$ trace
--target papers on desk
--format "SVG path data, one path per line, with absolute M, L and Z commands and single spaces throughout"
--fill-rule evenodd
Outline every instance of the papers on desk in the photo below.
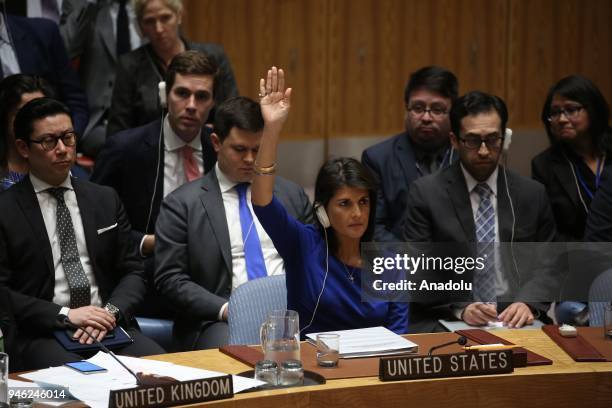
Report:
M 486 326 L 472 326 L 462 321 L 455 321 L 442 319 L 438 319 L 439 323 L 448 330 L 454 332 L 460 330 L 474 329 L 476 328 L 480 329 L 489 330 L 508 329 L 507 327 L 501 326 L 492 326 L 494 325 Z M 542 328 L 543 324 L 540 320 L 534 319 L 533 324 L 524 326 L 520 329 L 537 329 Z
M 23 377 L 39 383 L 57 384 L 68 388 L 71 394 L 93 408 L 107 408 L 109 404 L 109 396 L 110 390 L 124 389 L 136 386 L 136 379 L 110 356 L 103 352 L 99 352 L 87 361 L 108 369 L 108 372 L 85 375 L 67 367 L 54 367 L 20 375 Z M 117 356 L 120 360 L 135 372 L 143 372 L 172 377 L 180 381 L 185 381 L 220 376 L 226 374 L 217 372 L 178 365 L 172 363 L 122 356 Z M 265 384 L 261 381 L 233 375 L 234 394 Z
M 383 327 L 378 326 L 369 328 L 324 332 L 327 333 L 335 333 L 340 335 L 339 349 L 339 358 L 352 358 L 382 356 L 398 354 L 414 353 L 418 352 L 418 345 L 406 339 Z M 308 341 L 316 346 L 316 335 L 320 333 L 311 333 L 307 335 Z

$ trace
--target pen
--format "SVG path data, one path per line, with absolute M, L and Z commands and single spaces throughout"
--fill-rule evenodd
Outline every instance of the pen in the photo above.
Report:
M 464 350 L 503 350 L 516 348 L 521 346 L 517 345 L 513 345 L 493 344 L 486 344 L 484 345 L 466 346 L 465 345 Z

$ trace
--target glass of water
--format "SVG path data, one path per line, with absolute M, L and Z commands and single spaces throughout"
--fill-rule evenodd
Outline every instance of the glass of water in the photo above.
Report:
M 338 365 L 339 353 L 339 346 L 340 338 L 339 334 L 329 333 L 322 333 L 316 335 L 317 361 L 318 365 L 324 367 L 335 367 Z
M 612 304 L 607 304 L 604 308 L 604 337 L 609 340 L 612 340 Z
M 0 408 L 7 408 L 9 403 L 8 398 L 8 386 L 9 360 L 9 356 L 5 353 L 0 352 Z

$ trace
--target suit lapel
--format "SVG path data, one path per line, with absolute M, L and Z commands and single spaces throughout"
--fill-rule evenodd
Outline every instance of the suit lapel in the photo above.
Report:
M 98 17 L 98 21 L 95 27 L 99 27 L 99 34 L 102 38 L 102 42 L 105 46 L 110 56 L 111 56 L 114 62 L 117 58 L 116 53 L 116 42 L 112 26 L 113 24 L 110 13 L 110 6 L 106 6 L 99 14 Z
M 53 257 L 50 243 L 39 203 L 28 175 L 25 180 L 12 188 L 18 193 L 17 197 L 18 203 L 24 213 L 27 220 L 31 227 L 35 237 L 40 240 L 42 252 L 53 280 L 55 276 L 55 270 L 53 264 Z
M 508 195 L 508 191 L 510 191 L 510 198 L 512 195 L 513 186 L 512 179 L 508 176 L 508 188 L 506 188 L 506 184 L 504 174 L 505 169 L 500 166 L 498 171 L 497 184 L 497 213 L 499 233 L 500 236 L 498 238 L 500 242 L 510 242 L 512 238 L 513 224 L 513 216 Z
M 447 173 L 447 190 L 448 196 L 453 205 L 457 218 L 462 227 L 464 233 L 466 242 L 475 242 L 475 227 L 473 214 L 469 194 L 467 190 L 467 185 L 458 162 L 456 162 Z M 444 217 L 444 214 L 440 214 L 440 217 Z
M 398 140 L 394 153 L 397 158 L 396 163 L 399 163 L 403 175 L 402 179 L 406 180 L 407 185 L 408 184 L 415 180 L 418 176 L 416 169 L 416 160 L 413 149 L 408 139 L 409 136 L 404 132 Z
M 556 157 L 553 157 L 551 164 L 552 171 L 554 175 L 558 180 L 562 187 L 568 195 L 574 206 L 583 207 L 579 200 L 577 189 L 576 180 L 572 177 L 570 167 L 570 163 L 560 160 Z
M 200 195 L 200 199 L 206 211 L 207 216 L 217 240 L 219 246 L 228 271 L 232 271 L 231 245 L 224 205 L 218 181 L 214 170 L 202 178 L 202 189 L 205 190 Z
M 90 258 L 92 261 L 92 267 L 94 267 L 94 274 L 95 272 L 95 263 L 93 262 L 96 248 L 97 236 L 95 209 L 98 206 L 93 197 L 86 193 L 85 189 L 78 179 L 71 178 L 72 184 L 75 192 L 84 230 L 87 250 Z

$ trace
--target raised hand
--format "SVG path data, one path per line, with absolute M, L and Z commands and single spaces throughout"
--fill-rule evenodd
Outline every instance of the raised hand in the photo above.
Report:
M 291 88 L 285 89 L 284 70 L 273 67 L 267 71 L 267 79 L 260 78 L 260 103 L 265 126 L 282 126 L 287 119 L 290 107 Z

